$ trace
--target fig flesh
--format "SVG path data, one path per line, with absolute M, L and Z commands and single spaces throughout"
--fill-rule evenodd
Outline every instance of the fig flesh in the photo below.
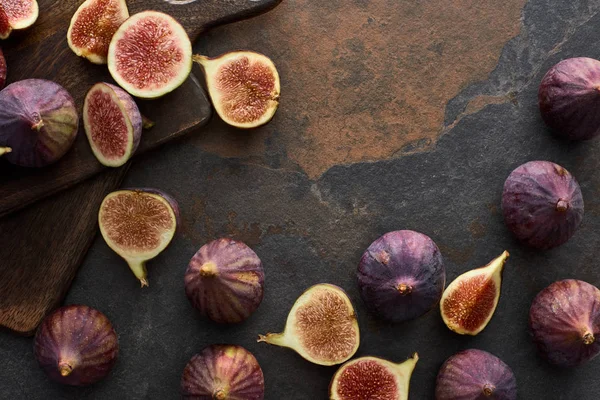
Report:
M 459 334 L 468 335 L 476 335 L 484 329 L 492 318 L 498 303 L 500 295 L 503 269 L 509 253 L 505 251 L 485 266 L 466 272 L 456 278 L 444 291 L 440 304 L 442 318 L 449 329 Z
M 369 400 L 373 399 L 384 400 L 408 400 L 410 380 L 418 359 L 417 352 L 412 357 L 399 364 L 375 357 L 362 357 L 349 361 L 340 367 L 332 379 L 330 386 L 330 400 Z
M 0 50 L 0 89 L 3 89 L 5 85 L 7 72 L 7 68 L 6 61 L 3 54 L 1 47 Z
M 39 14 L 39 8 L 36 0 L 0 0 L 0 39 L 7 39 L 13 30 L 19 30 L 28 28 L 36 22 Z
M 272 119 L 279 105 L 280 83 L 278 72 L 273 62 L 263 54 L 247 51 L 237 51 L 224 54 L 215 58 L 196 55 L 192 59 L 203 67 L 209 93 L 215 109 L 224 122 L 235 127 L 248 129 L 258 127 L 267 123 Z
M 579 227 L 584 215 L 584 204 L 582 195 L 579 185 L 574 177 L 564 168 L 554 163 L 546 161 L 531 161 L 516 168 L 509 176 L 505 182 L 502 200 L 502 207 L 505 223 L 519 241 L 531 247 L 539 249 L 548 249 L 556 247 L 565 243 L 572 237 Z
M 4 148 L 7 153 L 2 157 L 14 164 L 27 167 L 42 167 L 53 163 L 63 157 L 72 146 L 78 133 L 79 120 L 74 101 L 70 94 L 61 86 L 51 81 L 39 79 L 28 79 L 13 83 L 0 92 L 0 147 Z
M 99 213 L 99 224 L 102 235 L 109 247 L 125 260 L 134 274 L 140 281 L 142 287 L 148 286 L 146 266 L 146 262 L 158 256 L 169 244 L 174 237 L 179 217 L 179 209 L 177 203 L 172 197 L 161 191 L 153 189 L 128 189 L 113 192 L 106 196 L 101 205 Z
M 484 400 L 488 399 L 499 400 L 517 400 L 517 384 L 516 379 L 510 367 L 497 357 L 485 351 L 474 349 L 469 349 L 458 353 L 446 360 L 440 369 L 437 377 L 435 393 L 435 400 Z
M 84 103 L 83 114 L 84 128 L 93 153 L 101 164 L 111 167 L 119 167 L 126 163 L 136 151 L 140 142 L 143 124 L 141 115 L 135 102 L 129 94 L 120 88 L 107 83 L 96 83 L 87 94 Z
M 345 292 L 339 287 L 329 284 L 318 284 L 309 288 L 297 299 L 290 312 L 283 333 L 269 333 L 265 335 L 260 335 L 258 341 L 292 349 L 305 359 L 316 364 L 329 366 L 343 363 L 352 357 L 357 351 L 360 341 L 359 327 L 353 305 Z
M 108 54 L 108 68 L 113 78 L 119 85 L 133 96 L 150 99 L 160 97 L 179 87 L 189 76 L 192 66 L 192 48 L 190 40 L 184 29 L 172 16 L 156 11 L 145 11 L 132 16 L 120 26 L 110 42 Z
M 189 300 L 201 313 L 217 323 L 236 323 L 246 320 L 258 307 L 263 299 L 264 273 L 261 261 L 254 251 L 243 243 L 227 238 L 221 238 L 202 246 L 189 263 L 185 275 L 185 291 Z
M 573 367 L 584 364 L 596 357 L 600 352 L 600 289 L 584 281 L 571 279 L 556 282 L 541 291 L 535 298 L 530 308 L 529 323 L 532 335 L 541 355 L 550 363 L 562 367 Z
M 62 384 L 77 386 L 83 386 L 98 382 L 110 372 L 116 362 L 119 349 L 117 336 L 107 316 L 95 309 L 84 305 L 70 305 L 58 309 L 44 319 L 37 331 L 34 341 L 34 351 L 39 364 L 49 378 Z
M 190 360 L 184 370 L 181 383 L 181 390 L 184 399 L 247 400 L 262 400 L 264 396 L 264 378 L 262 370 L 258 362 L 251 352 L 240 346 L 234 345 L 215 344 L 204 349 Z
M 86 0 L 80 6 L 73 16 L 68 30 L 67 37 L 68 44 L 72 51 L 77 55 L 83 57 L 96 64 L 107 64 L 107 58 L 109 45 L 116 31 L 129 17 L 129 13 L 125 0 Z
M 387 233 L 372 243 L 362 256 L 358 269 L 358 279 L 361 296 L 371 312 L 384 319 L 395 322 L 404 321 L 416 318 L 424 314 L 436 306 L 440 300 L 445 284 L 445 270 L 440 252 L 434 241 L 424 234 L 408 230 L 402 230 Z
M 572 140 L 588 140 L 600 136 L 600 61 L 585 57 L 579 57 L 563 60 L 551 68 L 542 79 L 538 92 L 540 112 L 545 123 L 559 136 Z

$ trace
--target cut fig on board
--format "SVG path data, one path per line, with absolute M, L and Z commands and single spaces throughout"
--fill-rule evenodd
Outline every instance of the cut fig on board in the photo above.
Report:
M 178 88 L 189 76 L 192 66 L 192 48 L 190 40 L 184 29 L 172 16 L 156 11 L 144 11 L 132 16 L 120 26 L 110 42 L 108 54 L 108 67 L 112 76 L 119 85 L 133 96 L 150 99 L 160 97 Z
M 476 335 L 484 329 L 492 318 L 498 303 L 500 295 L 503 269 L 509 253 L 505 251 L 485 266 L 464 273 L 456 278 L 444 291 L 440 304 L 442 318 L 449 329 L 459 334 Z
M 235 51 L 213 58 L 197 55 L 193 57 L 194 61 L 203 67 L 209 93 L 214 107 L 219 115 L 227 124 L 240 128 L 255 128 L 265 124 L 272 119 L 279 105 L 280 89 L 280 81 L 278 72 L 273 62 L 264 55 L 249 51 Z
M 112 38 L 118 29 L 129 17 L 128 9 L 125 0 L 86 0 L 80 6 L 73 16 L 68 30 L 67 37 L 68 44 L 72 51 L 79 56 L 83 57 L 96 64 L 107 64 L 108 49 Z
M 0 0 L 0 39 L 7 39 L 13 30 L 19 30 L 28 28 L 36 22 L 39 14 L 39 8 L 36 0 Z
M 265 342 L 273 345 L 290 348 L 312 363 L 329 366 L 343 363 L 352 357 L 358 349 L 360 341 L 359 327 L 353 305 L 345 292 L 339 287 L 329 284 L 318 284 L 309 288 L 297 299 L 288 316 L 285 328 L 283 333 L 270 333 L 259 336 L 259 342 Z
M 4 86 L 6 81 L 7 72 L 7 68 L 6 61 L 3 54 L 1 47 L 0 49 L 0 90 L 5 87 Z
M 415 352 L 412 357 L 403 362 L 398 364 L 376 357 L 362 357 L 349 361 L 340 367 L 334 376 L 330 384 L 329 393 L 330 400 L 368 400 L 372 399 L 385 400 L 406 400 L 409 396 L 410 379 L 418 360 L 418 356 Z

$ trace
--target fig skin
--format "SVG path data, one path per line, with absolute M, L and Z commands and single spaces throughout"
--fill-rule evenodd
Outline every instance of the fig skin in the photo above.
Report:
M 565 243 L 575 234 L 581 223 L 584 213 L 584 203 L 580 187 L 575 178 L 566 169 L 559 165 L 548 161 L 530 161 L 516 168 L 505 181 L 502 199 L 502 209 L 506 225 L 519 241 L 530 247 L 545 250 L 559 246 Z
M 6 61 L 3 54 L 1 47 L 0 50 L 0 89 L 3 89 L 5 85 L 7 73 L 7 68 Z
M 584 281 L 572 279 L 568 279 L 555 282 L 544 289 L 535 297 L 530 308 L 529 323 L 531 333 L 541 355 L 550 363 L 560 367 L 573 367 L 585 364 L 600 354 L 600 289 Z
M 540 112 L 545 123 L 559 136 L 570 140 L 583 141 L 592 139 L 600 135 L 600 61 L 591 58 L 579 57 L 562 60 L 551 68 L 541 81 L 538 94 Z
M 474 349 L 469 349 L 460 352 L 447 359 L 439 370 L 436 383 L 435 400 L 517 400 L 517 384 L 516 379 L 510 367 L 497 357 L 485 351 Z
M 432 309 L 438 304 L 444 289 L 446 276 L 441 254 L 436 244 L 427 235 L 409 230 L 402 230 L 387 233 L 372 243 L 362 256 L 357 273 L 361 297 L 371 312 L 383 319 L 394 322 L 400 322 L 410 320 L 423 315 Z
M 28 28 L 36 22 L 39 14 L 39 8 L 36 0 L 19 0 L 20 4 L 17 7 L 14 0 L 0 0 L 0 39 L 7 39 L 13 30 L 19 30 Z
M 100 311 L 84 305 L 70 305 L 58 309 L 44 319 L 37 331 L 34 340 L 34 352 L 40 366 L 50 379 L 62 384 L 76 386 L 83 386 L 95 383 L 106 377 L 112 369 L 117 360 L 119 349 L 118 338 L 108 318 Z

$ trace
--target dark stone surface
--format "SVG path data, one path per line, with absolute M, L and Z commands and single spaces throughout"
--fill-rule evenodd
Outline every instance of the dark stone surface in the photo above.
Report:
M 174 195 L 181 204 L 183 224 L 173 244 L 149 265 L 150 287 L 142 290 L 124 263 L 97 237 L 65 303 L 85 303 L 109 315 L 120 337 L 121 357 L 111 377 L 96 386 L 82 389 L 62 388 L 49 382 L 34 363 L 31 340 L 2 333 L 0 340 L 3 365 L 0 371 L 0 397 L 8 399 L 178 399 L 180 374 L 191 356 L 213 342 L 239 343 L 254 353 L 264 369 L 268 400 L 296 400 L 326 398 L 328 383 L 336 368 L 314 366 L 289 350 L 256 343 L 256 334 L 282 330 L 289 308 L 304 289 L 317 282 L 332 282 L 347 290 L 356 307 L 363 336 L 358 355 L 376 355 L 400 362 L 416 350 L 421 355 L 411 383 L 411 399 L 433 399 L 436 372 L 446 358 L 464 348 L 479 348 L 495 354 L 513 368 L 517 378 L 520 399 L 596 399 L 600 397 L 600 359 L 570 371 L 551 367 L 538 357 L 526 329 L 529 305 L 536 293 L 557 279 L 578 278 L 600 287 L 600 274 L 596 262 L 600 239 L 600 141 L 571 145 L 553 138 L 542 123 L 537 108 L 537 86 L 546 70 L 561 59 L 573 56 L 600 57 L 600 1 L 531 0 L 524 6 L 522 31 L 505 46 L 497 66 L 487 80 L 468 85 L 446 108 L 444 133 L 429 151 L 376 162 L 364 162 L 332 167 L 315 180 L 300 169 L 290 168 L 285 145 L 278 141 L 277 131 L 268 137 L 269 155 L 265 160 L 250 157 L 226 158 L 200 150 L 201 136 L 218 133 L 237 144 L 252 140 L 249 132 L 234 135 L 215 120 L 206 131 L 141 158 L 132 168 L 124 186 L 156 186 Z M 451 333 L 444 325 L 437 310 L 406 324 L 385 324 L 367 314 L 357 292 L 355 270 L 363 250 L 379 235 L 394 229 L 413 229 L 429 235 L 441 248 L 450 281 L 466 270 L 483 265 L 506 249 L 512 254 L 505 270 L 502 295 L 496 314 L 486 329 L 476 337 L 464 337 Z M 532 159 L 546 159 L 563 165 L 581 182 L 586 211 L 581 229 L 566 245 L 548 252 L 535 252 L 516 244 L 504 226 L 499 209 L 503 182 L 513 168 Z M 248 321 L 238 326 L 220 327 L 200 318 L 188 303 L 183 290 L 183 275 L 188 261 L 202 244 L 223 234 L 244 241 L 255 250 L 264 263 L 266 278 L 265 301 Z M 215 53 L 230 47 L 228 31 L 218 30 L 207 37 L 202 48 Z M 502 100 L 485 102 L 477 112 L 467 111 L 476 97 L 487 96 Z M 257 20 L 258 29 L 269 30 L 269 18 Z M 290 69 L 283 81 L 295 79 Z

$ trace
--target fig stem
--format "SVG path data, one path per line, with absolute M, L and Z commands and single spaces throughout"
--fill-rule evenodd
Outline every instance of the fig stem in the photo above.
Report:
M 585 345 L 589 345 L 595 342 L 595 338 L 593 334 L 594 333 L 587 331 L 583 336 L 583 342 Z
M 155 125 L 154 121 L 151 120 L 144 115 L 143 114 L 141 115 L 142 119 L 142 123 L 143 129 L 151 129 Z
M 488 397 L 492 396 L 494 392 L 495 387 L 493 385 L 489 384 L 485 384 L 482 391 L 485 396 Z
M 44 125 L 44 124 L 43 120 L 40 119 L 39 121 L 32 125 L 32 130 L 36 130 L 39 131 Z
M 403 296 L 406 295 L 410 294 L 412 291 L 412 286 L 402 283 L 400 283 L 397 287 L 398 292 Z
M 224 400 L 226 397 L 226 393 L 223 389 L 219 389 L 214 393 L 213 398 L 215 400 Z
M 197 63 L 203 66 L 209 61 L 209 58 L 205 56 L 201 55 L 193 55 L 192 60 Z
M 262 342 L 274 345 L 280 346 L 287 347 L 287 344 L 285 340 L 285 335 L 283 334 L 272 333 L 268 333 L 265 335 L 259 335 L 257 342 Z
M 59 371 L 61 376 L 66 377 L 70 375 L 73 369 L 68 363 L 59 363 Z
M 569 203 L 566 201 L 562 199 L 559 199 L 556 205 L 556 210 L 559 212 L 565 212 L 567 211 L 569 207 Z
M 213 277 L 217 275 L 217 268 L 215 263 L 211 261 L 204 263 L 201 267 L 199 271 L 200 275 L 207 278 L 209 277 Z
M 8 153 L 12 152 L 12 148 L 8 147 L 0 147 L 0 156 L 1 156 Z
M 140 281 L 141 285 L 142 288 L 148 286 L 149 286 L 147 279 L 147 272 L 146 268 L 145 263 L 144 261 L 128 261 L 128 264 L 131 270 L 134 274 Z

